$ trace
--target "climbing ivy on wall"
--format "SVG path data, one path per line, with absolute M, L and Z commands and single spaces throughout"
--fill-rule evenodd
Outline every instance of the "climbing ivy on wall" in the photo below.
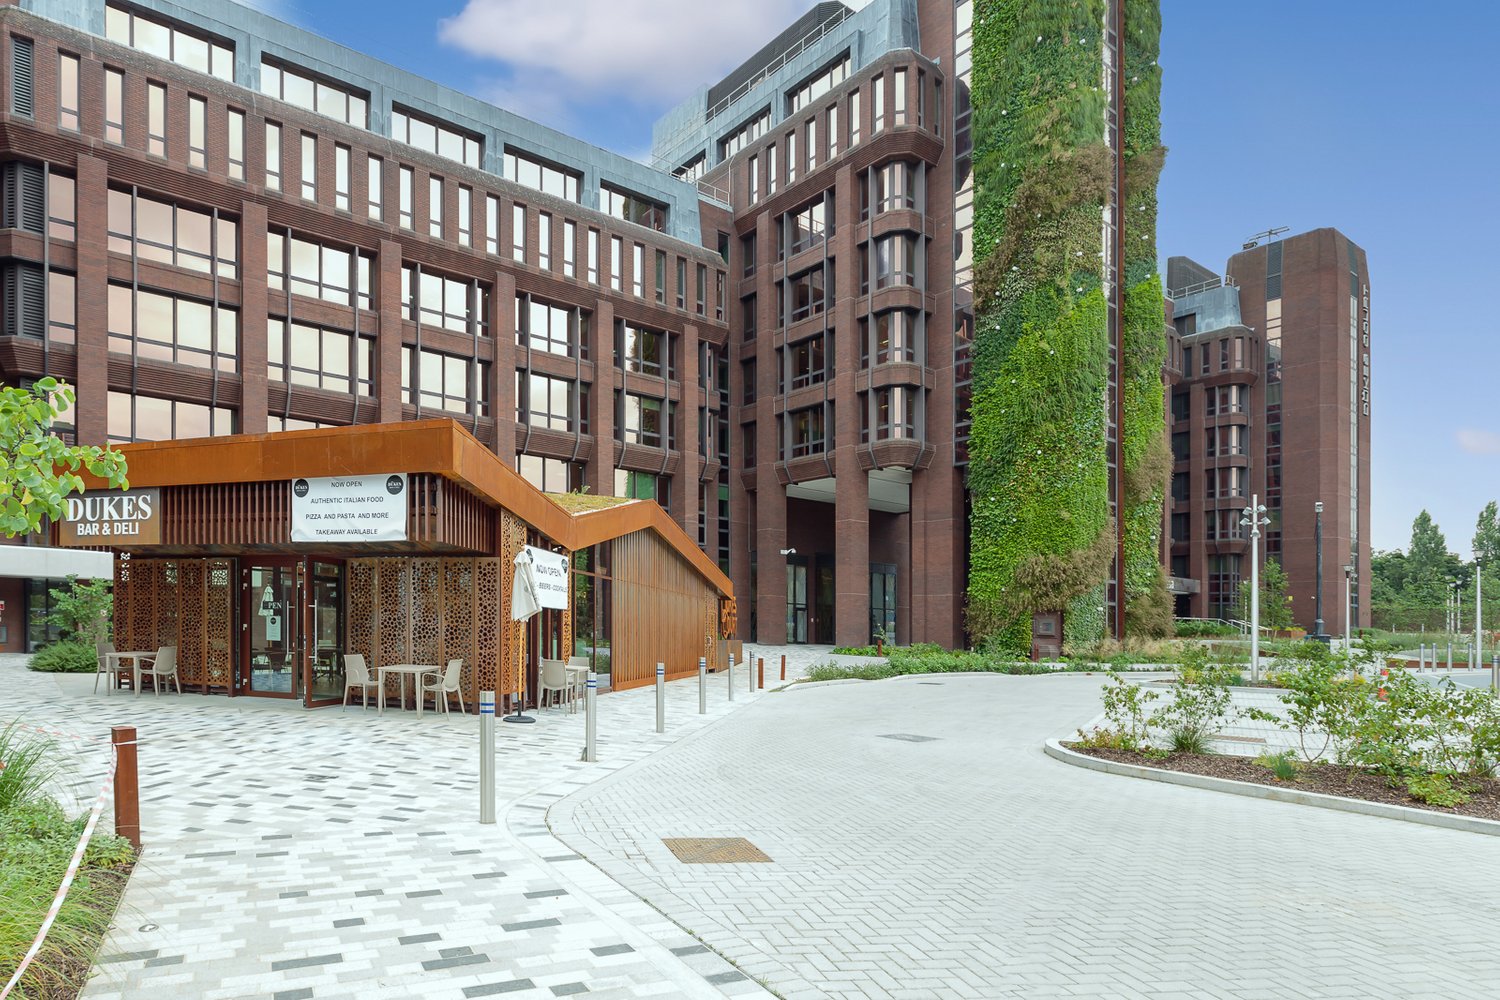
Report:
M 977 0 L 973 28 L 975 327 L 969 481 L 973 514 L 967 621 L 973 636 L 1017 650 L 1028 649 L 1033 611 L 1066 609 L 1065 638 L 1073 643 L 1100 637 L 1104 586 L 1114 554 L 1105 447 L 1108 367 L 1107 310 L 1102 284 L 1101 219 L 1111 180 L 1111 158 L 1102 138 L 1107 96 L 1101 86 L 1104 0 Z M 1127 228 L 1123 457 L 1126 488 L 1127 591 L 1149 613 L 1154 594 L 1166 595 L 1157 555 L 1165 478 L 1164 403 L 1160 375 L 1164 346 L 1161 286 L 1155 275 L 1155 180 L 1160 168 L 1157 0 L 1127 0 L 1126 92 Z M 1161 615 L 1153 613 L 1126 622 L 1146 626 Z

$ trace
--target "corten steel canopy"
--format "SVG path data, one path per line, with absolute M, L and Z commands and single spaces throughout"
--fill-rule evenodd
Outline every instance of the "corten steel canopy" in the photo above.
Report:
M 439 419 L 123 445 L 131 487 L 161 487 L 165 520 L 161 546 L 114 546 L 121 551 L 203 553 L 253 551 L 381 553 L 432 552 L 496 552 L 493 529 L 478 523 L 493 508 L 504 508 L 556 545 L 571 552 L 648 529 L 694 569 L 722 599 L 733 598 L 732 583 L 656 502 L 636 501 L 574 514 L 556 504 L 453 420 Z M 405 472 L 413 479 L 412 541 L 323 545 L 290 542 L 286 529 L 289 507 L 287 483 L 292 479 Z M 222 487 L 231 484 L 251 487 L 218 497 L 193 495 L 187 487 Z M 438 513 L 426 512 L 418 496 L 432 483 L 447 503 L 426 503 Z M 90 489 L 104 488 L 103 481 L 84 475 Z

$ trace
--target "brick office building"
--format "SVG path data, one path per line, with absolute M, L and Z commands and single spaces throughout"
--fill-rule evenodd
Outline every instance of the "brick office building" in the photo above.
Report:
M 608 153 L 231 2 L 21 0 L 0 5 L 0 156 L 7 185 L 0 374 L 14 384 L 52 373 L 79 386 L 69 434 L 84 442 L 119 442 L 454 416 L 539 487 L 655 498 L 741 588 L 740 633 L 762 640 L 866 642 L 878 625 L 900 640 L 960 642 L 965 543 L 961 445 L 963 380 L 954 331 L 966 327 L 971 185 L 966 161 L 969 0 L 876 0 L 860 11 L 821 3 L 733 74 L 657 123 L 657 170 Z
M 726 405 L 725 261 L 704 243 L 696 188 L 225 0 L 193 5 L 28 0 L 0 6 L 0 154 L 4 191 L 0 257 L 0 375 L 15 385 L 50 373 L 77 385 L 77 405 L 61 432 L 83 442 L 153 440 L 453 416 L 539 487 L 655 498 L 725 566 L 729 558 L 716 507 L 699 511 L 697 482 L 715 479 L 722 456 L 695 430 Z M 23 630 L 11 629 L 6 648 L 25 648 Z
M 1320 229 L 1243 250 L 1231 257 L 1224 277 L 1182 256 L 1168 261 L 1168 290 L 1174 333 L 1171 339 L 1171 434 L 1175 462 L 1168 521 L 1170 569 L 1180 616 L 1231 617 L 1241 580 L 1249 577 L 1250 539 L 1239 518 L 1252 495 L 1259 495 L 1270 520 L 1262 535 L 1261 558 L 1278 560 L 1286 571 L 1295 622 L 1312 632 L 1316 616 L 1316 504 L 1322 503 L 1323 562 L 1322 615 L 1326 631 L 1341 634 L 1345 624 L 1345 567 L 1349 567 L 1353 627 L 1369 626 L 1370 494 L 1370 294 L 1366 253 L 1336 229 Z

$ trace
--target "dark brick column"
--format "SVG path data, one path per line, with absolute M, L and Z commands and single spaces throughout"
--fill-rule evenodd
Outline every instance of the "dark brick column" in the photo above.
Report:
M 597 300 L 592 319 L 589 350 L 595 373 L 591 394 L 591 432 L 595 442 L 594 458 L 586 472 L 586 480 L 592 493 L 607 496 L 614 495 L 615 460 L 614 395 L 616 377 L 613 360 L 614 315 L 612 302 L 601 297 Z M 586 258 L 586 243 L 581 252 Z M 586 268 L 586 261 L 581 260 L 580 265 Z
M 699 386 L 699 350 L 698 327 L 693 323 L 684 324 L 680 348 L 680 365 L 678 386 L 680 423 L 679 449 L 680 453 L 677 481 L 676 521 L 692 539 L 697 540 L 697 522 L 704 461 L 699 432 L 699 411 L 705 402 L 705 395 Z
M 402 420 L 402 391 L 401 372 L 403 327 L 401 293 L 402 247 L 398 241 L 382 239 L 380 243 L 378 260 L 380 332 L 377 349 L 376 395 L 378 404 L 380 422 L 396 422 Z
M 514 468 L 516 459 L 516 411 L 515 374 L 517 354 L 515 312 L 516 283 L 514 275 L 498 269 L 494 275 L 489 322 L 493 341 L 494 359 L 490 372 L 491 386 L 491 413 L 495 421 L 495 437 L 493 447 L 497 455 Z
M 242 400 L 239 427 L 243 433 L 262 433 L 268 429 L 268 331 L 267 314 L 268 306 L 266 245 L 267 211 L 265 206 L 256 202 L 242 202 L 240 229 L 240 271 L 241 293 L 240 329 L 240 368 L 242 380 Z
M 78 372 L 75 403 L 77 436 L 80 443 L 103 444 L 107 435 L 108 312 L 107 307 L 107 164 L 103 160 L 80 154 L 77 161 L 76 195 L 77 199 L 76 241 L 77 259 L 76 347 Z

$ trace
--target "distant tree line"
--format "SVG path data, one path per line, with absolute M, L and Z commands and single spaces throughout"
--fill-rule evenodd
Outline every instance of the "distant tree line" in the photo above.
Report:
M 1458 631 L 1471 631 L 1474 624 L 1476 562 L 1483 566 L 1483 607 L 1486 632 L 1500 630 L 1500 515 L 1493 499 L 1480 512 L 1471 544 L 1475 559 L 1466 562 L 1448 548 L 1445 536 L 1428 511 L 1424 510 L 1413 521 L 1411 540 L 1406 550 L 1376 551 L 1371 560 L 1372 590 L 1371 599 L 1372 625 L 1385 629 L 1443 631 L 1448 621 L 1449 600 L 1456 582 L 1459 599 Z

